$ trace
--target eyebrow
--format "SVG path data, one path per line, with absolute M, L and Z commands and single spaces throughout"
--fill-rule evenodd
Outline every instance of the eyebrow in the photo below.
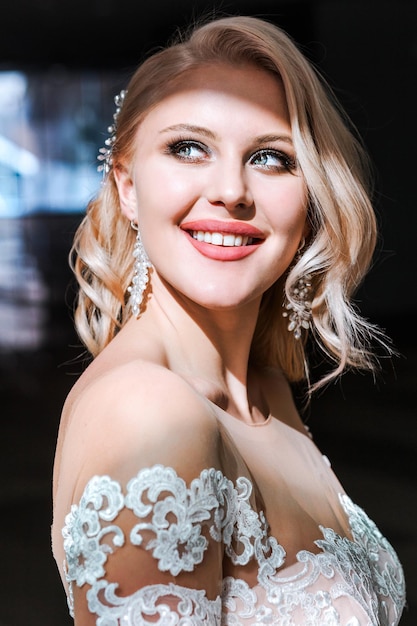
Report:
M 201 134 L 212 139 L 216 139 L 216 135 L 210 130 L 206 128 L 195 125 L 180 123 L 182 124 L 173 125 L 166 128 L 160 131 L 162 133 L 174 131 L 192 132 Z
M 291 136 L 287 135 L 276 135 L 270 134 L 272 135 L 265 135 L 258 137 L 254 138 L 257 143 L 268 143 L 279 142 L 279 141 L 288 143 L 293 146 L 293 142 Z
M 160 131 L 160 134 L 173 131 L 192 132 L 200 134 L 212 139 L 216 139 L 217 135 L 207 128 L 185 123 L 175 124 Z M 263 144 L 281 141 L 293 145 L 292 137 L 288 135 L 281 135 L 269 134 L 255 137 L 254 141 L 256 143 Z

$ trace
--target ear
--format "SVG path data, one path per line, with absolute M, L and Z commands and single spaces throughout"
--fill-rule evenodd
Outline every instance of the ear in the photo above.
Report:
M 138 218 L 138 212 L 136 192 L 135 186 L 132 178 L 125 168 L 118 168 L 114 170 L 114 176 L 118 191 L 121 209 L 124 215 L 131 221 L 137 222 Z

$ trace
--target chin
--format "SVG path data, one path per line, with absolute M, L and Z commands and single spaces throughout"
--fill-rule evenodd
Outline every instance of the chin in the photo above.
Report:
M 217 289 L 217 293 L 199 294 L 200 295 L 194 294 L 185 295 L 187 301 L 209 311 L 226 312 L 232 312 L 246 307 L 252 304 L 257 306 L 263 294 L 255 297 L 253 293 L 237 294 L 231 294 L 230 292 L 223 294 L 219 294 Z

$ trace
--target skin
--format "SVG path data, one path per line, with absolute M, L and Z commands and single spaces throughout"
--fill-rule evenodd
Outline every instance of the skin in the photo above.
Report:
M 251 425 L 263 422 L 271 415 L 304 434 L 305 430 L 293 403 L 289 386 L 280 372 L 257 372 L 248 366 L 250 348 L 262 295 L 290 265 L 306 231 L 306 188 L 296 164 L 285 94 L 278 79 L 252 66 L 234 67 L 214 64 L 190 73 L 177 83 L 174 90 L 146 115 L 137 132 L 134 160 L 115 172 L 123 214 L 139 224 L 144 245 L 152 264 L 152 294 L 140 319 L 132 318 L 78 379 L 64 405 L 57 444 L 54 472 L 54 501 L 53 548 L 58 565 L 64 559 L 61 530 L 72 503 L 78 502 L 87 481 L 95 474 L 108 474 L 126 482 L 137 472 L 138 464 L 148 467 L 161 461 L 176 468 L 186 481 L 194 479 L 204 467 L 222 468 L 222 446 L 217 419 L 221 411 Z M 199 227 L 230 235 L 256 234 L 248 249 L 196 243 L 190 234 Z M 125 593 L 147 583 L 146 568 L 131 562 L 135 577 L 125 576 L 131 566 L 115 559 L 110 566 L 116 579 L 126 579 Z M 86 606 L 83 592 L 78 589 L 77 625 L 95 623 Z M 218 577 L 204 583 L 210 598 L 219 593 Z M 313 513 L 303 532 L 316 539 L 317 527 Z
M 147 114 L 137 131 L 134 159 L 115 172 L 123 215 L 139 224 L 143 243 L 154 268 L 151 275 L 152 293 L 140 318 L 131 318 L 77 380 L 63 407 L 56 450 L 53 486 L 54 518 L 52 528 L 53 551 L 65 587 L 62 529 L 71 506 L 78 503 L 86 485 L 93 475 L 108 475 L 126 489 L 127 483 L 141 469 L 160 464 L 173 468 L 188 485 L 207 468 L 234 473 L 241 460 L 223 426 L 225 422 L 241 432 L 275 418 L 273 432 L 279 439 L 261 455 L 255 450 L 259 496 L 266 501 L 271 537 L 278 537 L 286 553 L 286 566 L 296 563 L 298 551 L 307 547 L 317 553 L 318 525 L 330 528 L 342 536 L 350 537 L 349 525 L 338 501 L 339 483 L 326 474 L 320 453 L 313 450 L 293 401 L 289 385 L 280 371 L 254 370 L 249 363 L 249 354 L 262 294 L 288 269 L 307 230 L 306 219 L 307 206 L 305 182 L 297 169 L 291 138 L 291 129 L 282 84 L 271 75 L 249 65 L 237 68 L 216 65 L 204 67 L 183 77 L 167 97 Z M 202 566 L 176 576 L 158 569 L 150 552 L 127 545 L 113 553 L 106 563 L 106 580 L 118 582 L 121 596 L 129 595 L 146 585 L 174 582 L 186 587 L 203 589 L 210 600 L 221 594 L 224 560 L 223 545 L 213 541 Z M 89 611 L 86 593 L 89 585 L 73 585 L 76 626 L 94 626 L 97 617 Z M 230 238 L 252 236 L 252 240 L 233 239 L 234 246 L 199 241 L 196 231 L 211 231 Z M 138 518 L 123 509 L 116 521 L 126 538 Z M 279 459 L 277 481 L 270 484 L 267 473 L 275 461 L 275 448 Z M 255 585 L 256 570 L 244 570 Z M 251 435 L 239 440 L 251 449 Z
M 177 84 L 174 92 L 148 113 L 138 130 L 134 163 L 127 171 L 116 173 L 123 211 L 128 219 L 139 222 L 143 242 L 158 276 L 162 278 L 184 298 L 200 306 L 202 315 L 206 311 L 235 309 L 249 303 L 258 302 L 265 290 L 276 281 L 292 260 L 305 228 L 306 192 L 304 182 L 294 166 L 295 155 L 291 140 L 291 130 L 283 87 L 274 77 L 253 67 L 237 68 L 215 65 L 189 73 Z M 237 262 L 214 262 L 188 244 L 184 231 L 189 224 L 200 220 L 218 220 L 232 229 L 247 224 L 259 229 L 263 241 L 254 254 Z M 276 141 L 261 140 L 276 136 Z M 237 279 L 245 272 L 245 281 Z M 183 130 L 184 124 L 195 128 Z M 292 169 L 285 168 L 288 161 Z
M 226 408 L 242 420 L 255 420 L 247 390 L 249 349 L 262 295 L 282 274 L 290 264 L 306 231 L 306 187 L 296 165 L 289 118 L 283 87 L 275 77 L 252 66 L 237 68 L 224 65 L 211 65 L 189 73 L 178 82 L 174 91 L 149 112 L 137 132 L 136 151 L 132 165 L 116 172 L 122 209 L 127 218 L 139 223 L 143 242 L 154 268 L 152 276 L 152 296 L 146 315 L 172 319 L 168 334 L 176 354 L 182 354 L 183 364 L 177 365 L 178 357 L 170 354 L 169 362 L 183 374 L 189 370 L 194 378 L 213 381 L 227 399 Z M 238 260 L 218 260 L 202 253 L 190 243 L 189 224 L 204 223 L 215 219 L 229 230 L 244 229 L 246 224 L 259 230 L 260 238 L 252 253 Z M 180 338 L 194 337 L 196 349 Z M 220 248 L 213 246 L 215 256 Z

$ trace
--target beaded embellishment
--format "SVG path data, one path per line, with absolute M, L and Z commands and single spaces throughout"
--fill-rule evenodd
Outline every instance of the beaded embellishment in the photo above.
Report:
M 101 163 L 98 165 L 97 170 L 103 173 L 103 178 L 106 178 L 112 166 L 112 153 L 114 144 L 116 140 L 117 122 L 127 91 L 128 90 L 123 90 L 115 96 L 114 101 L 116 105 L 116 110 L 113 116 L 113 123 L 107 129 L 109 136 L 105 142 L 105 146 L 100 148 L 97 158 Z
M 289 323 L 287 327 L 289 331 L 294 333 L 294 338 L 298 340 L 301 338 L 302 333 L 302 329 L 309 329 L 312 315 L 311 310 L 311 302 L 308 298 L 311 288 L 311 274 L 306 274 L 305 276 L 300 278 L 290 292 L 293 302 L 287 301 L 283 304 L 284 310 L 282 314 L 284 317 L 288 317 Z
M 137 225 L 132 222 L 131 225 L 133 229 L 137 231 L 136 239 L 133 251 L 133 255 L 135 259 L 134 264 L 134 274 L 132 280 L 132 284 L 128 287 L 128 291 L 130 294 L 130 305 L 132 309 L 132 313 L 137 317 L 140 315 L 143 296 L 149 281 L 149 271 L 152 266 L 145 250 L 141 239 L 140 232 Z

